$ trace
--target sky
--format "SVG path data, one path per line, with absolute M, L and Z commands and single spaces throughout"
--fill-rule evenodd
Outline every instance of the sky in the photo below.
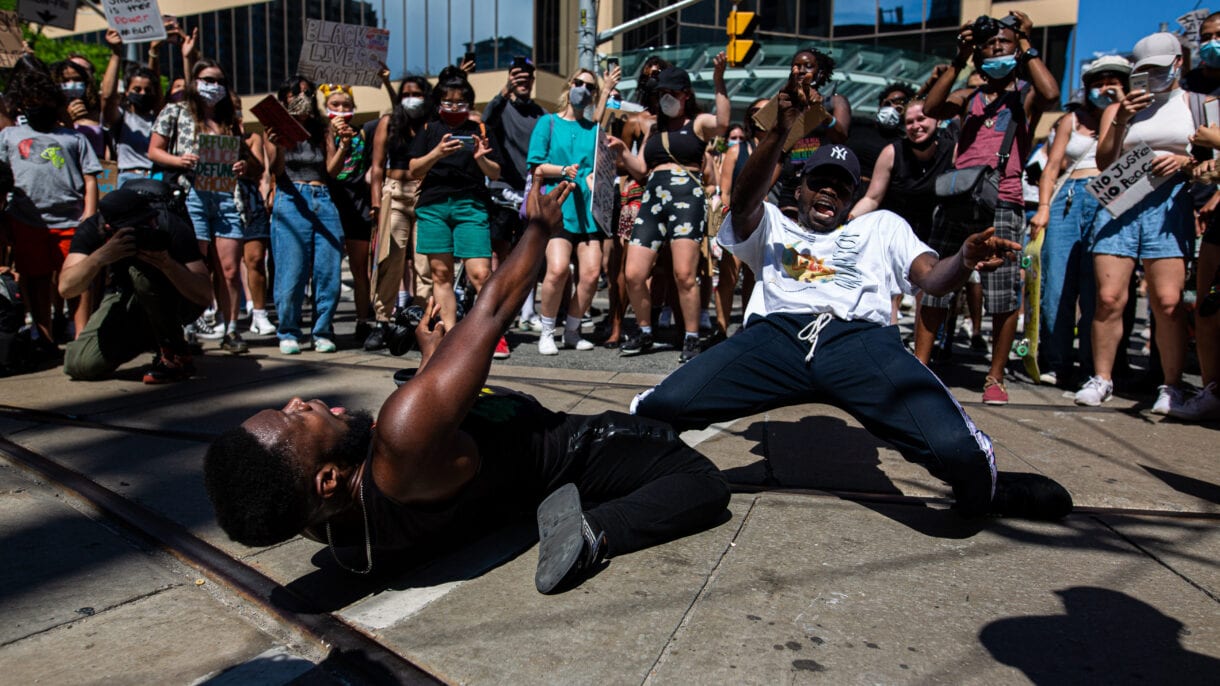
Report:
M 1205 8 L 1220 10 L 1220 0 L 1204 0 L 1200 2 L 1173 0 L 1166 2 L 1143 0 L 1079 0 L 1078 25 L 1075 32 L 1075 61 L 1069 50 L 1068 63 L 1072 72 L 1063 76 L 1063 84 L 1079 85 L 1079 64 L 1104 54 L 1128 54 L 1139 39 L 1158 30 L 1161 22 L 1167 23 L 1171 33 L 1181 29 L 1175 19 L 1192 10 Z

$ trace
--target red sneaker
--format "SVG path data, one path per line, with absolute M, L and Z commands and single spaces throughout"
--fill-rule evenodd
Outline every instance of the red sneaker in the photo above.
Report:
M 506 359 L 510 357 L 511 353 L 509 346 L 505 337 L 502 336 L 499 340 L 493 354 L 493 359 Z
M 986 379 L 983 392 L 983 403 L 990 405 L 1006 405 L 1009 401 L 1009 397 L 1005 385 L 989 375 Z
M 151 368 L 143 375 L 143 383 L 152 385 L 178 382 L 190 379 L 195 370 L 191 356 L 174 354 L 163 350 L 155 359 Z

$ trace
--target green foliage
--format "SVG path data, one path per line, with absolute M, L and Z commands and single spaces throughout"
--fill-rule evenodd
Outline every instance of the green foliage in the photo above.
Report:
M 98 76 L 104 72 L 110 55 L 110 49 L 103 44 L 89 44 L 73 38 L 50 39 L 39 35 L 27 25 L 23 27 L 24 39 L 33 47 L 38 58 L 48 64 L 60 61 L 74 53 L 86 56 L 93 65 Z M 0 10 L 16 11 L 17 0 L 0 0 Z

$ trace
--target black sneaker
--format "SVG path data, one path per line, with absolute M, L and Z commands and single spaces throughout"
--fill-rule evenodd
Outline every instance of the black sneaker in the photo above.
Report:
M 620 347 L 620 355 L 625 356 L 630 356 L 650 351 L 653 345 L 653 339 L 651 333 L 640 332 L 637 335 L 629 337 Z
M 369 331 L 363 342 L 363 350 L 371 352 L 380 350 L 386 347 L 385 338 L 385 332 L 386 324 L 383 322 L 377 322 Z
M 1027 519 L 1052 521 L 1062 519 L 1072 511 L 1073 503 L 1070 493 L 1062 486 L 1050 478 L 1039 474 L 1023 473 L 998 472 L 994 496 L 988 511 L 991 515 L 1016 517 Z
M 240 334 L 233 332 L 224 335 L 220 345 L 221 350 L 237 355 L 246 353 L 250 350 L 248 344 L 241 338 Z
M 701 351 L 698 337 L 684 336 L 683 347 L 679 361 L 681 363 L 686 363 L 698 355 Z
M 594 531 L 582 512 L 579 494 L 574 484 L 569 483 L 562 486 L 548 496 L 538 507 L 537 516 L 539 531 L 539 560 L 536 573 L 536 588 L 541 593 L 547 594 L 568 588 L 582 580 L 604 560 L 606 550 L 604 533 Z
M 189 379 L 195 371 L 191 355 L 175 354 L 162 350 L 154 359 L 153 366 L 143 375 L 143 383 L 151 385 L 178 382 Z
M 353 335 L 351 340 L 356 345 L 363 345 L 372 330 L 372 328 L 368 322 L 364 321 L 360 321 L 356 323 Z
M 970 340 L 970 349 L 975 352 L 983 353 L 988 352 L 988 347 L 981 333 L 973 335 Z

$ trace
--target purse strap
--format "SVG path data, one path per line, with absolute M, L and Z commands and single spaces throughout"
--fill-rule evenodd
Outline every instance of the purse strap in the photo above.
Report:
M 702 175 L 690 171 L 687 167 L 677 160 L 671 151 L 669 145 L 668 130 L 661 131 L 661 140 L 663 148 L 671 161 L 681 169 L 685 175 L 695 180 L 702 186 Z

